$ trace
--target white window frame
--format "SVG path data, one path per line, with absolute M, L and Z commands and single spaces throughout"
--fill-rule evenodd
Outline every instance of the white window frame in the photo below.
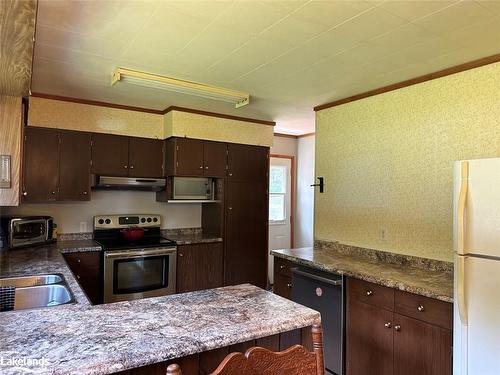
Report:
M 270 166 L 270 168 L 279 168 L 284 170 L 284 192 L 278 193 L 271 193 L 270 184 L 270 179 L 269 182 L 269 206 L 270 202 L 272 196 L 283 196 L 283 220 L 270 220 L 268 211 L 268 217 L 269 225 L 282 225 L 287 223 L 287 200 L 289 192 L 287 191 L 288 179 L 288 168 L 285 166 L 281 166 Z M 271 171 L 269 175 L 271 179 Z

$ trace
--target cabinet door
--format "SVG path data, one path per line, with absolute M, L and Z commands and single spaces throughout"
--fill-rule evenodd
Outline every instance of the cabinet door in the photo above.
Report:
M 447 330 L 415 319 L 403 316 L 398 314 L 394 314 L 394 375 L 438 375 L 451 374 L 452 360 L 452 341 L 451 330 Z
M 226 243 L 225 262 L 225 285 L 232 285 L 244 283 L 250 283 L 263 288 L 267 286 L 268 236 L 268 206 L 267 183 L 263 182 L 236 182 L 228 181 L 226 185 L 226 234 L 225 239 Z
M 203 176 L 204 165 L 203 156 L 203 141 L 199 140 L 183 138 L 177 138 L 176 141 L 176 175 L 185 176 Z
M 273 292 L 278 295 L 291 300 L 292 290 L 292 278 L 284 275 L 281 273 L 277 273 L 275 270 L 274 275 L 274 279 Z
M 226 143 L 205 141 L 203 146 L 204 162 L 204 175 L 207 177 L 225 177 L 226 173 L 227 155 L 227 147 Z
M 129 176 L 136 177 L 163 177 L 163 141 L 154 139 L 130 137 L 129 140 Z
M 348 375 L 393 375 L 393 313 L 389 311 L 348 298 L 347 318 L 346 359 L 346 369 Z
M 105 134 L 92 134 L 92 173 L 100 175 L 121 176 L 128 176 L 128 157 L 129 139 L 128 137 Z
M 34 128 L 36 127 L 25 127 L 24 161 L 23 202 L 40 202 L 57 200 L 58 196 L 59 176 L 59 134 L 57 130 Z
M 179 245 L 177 255 L 177 268 L 176 272 L 177 278 L 177 282 L 176 289 L 178 293 L 214 288 L 222 286 L 223 282 L 223 243 L 211 243 L 209 244 L 201 244 Z
M 228 144 L 228 178 L 233 181 L 251 181 L 255 182 L 259 181 L 266 182 L 268 174 L 269 161 L 268 157 L 269 153 L 269 148 L 265 147 L 236 144 Z
M 101 252 L 97 251 L 95 252 L 85 252 L 67 253 L 63 255 L 69 267 L 90 301 L 94 304 L 101 303 L 102 290 L 101 263 Z
M 59 175 L 60 186 L 59 193 L 59 200 L 81 200 L 83 201 L 90 200 L 90 172 L 91 150 L 91 133 L 62 131 L 61 130 L 60 135 Z

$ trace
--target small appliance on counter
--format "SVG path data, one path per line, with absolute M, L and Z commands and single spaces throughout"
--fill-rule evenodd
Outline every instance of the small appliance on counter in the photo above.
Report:
M 6 245 L 4 242 L 4 247 L 11 248 L 16 248 L 28 246 L 32 246 L 50 243 L 54 241 L 53 234 L 53 218 L 49 216 L 26 216 L 22 217 L 4 217 L 0 218 L 0 227 L 2 228 L 6 241 Z
M 104 303 L 138 299 L 142 298 L 166 295 L 175 293 L 176 269 L 177 254 L 176 243 L 161 236 L 160 232 L 161 224 L 161 215 L 149 214 L 133 214 L 131 215 L 102 215 L 94 217 L 94 239 L 103 247 L 104 289 Z

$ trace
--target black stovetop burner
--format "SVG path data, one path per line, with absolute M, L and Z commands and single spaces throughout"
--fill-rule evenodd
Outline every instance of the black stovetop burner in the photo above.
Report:
M 154 228 L 152 229 L 147 229 L 143 238 L 136 241 L 129 241 L 124 239 L 119 229 L 114 229 L 98 230 L 94 231 L 94 240 L 102 246 L 104 250 L 110 251 L 113 250 L 126 250 L 147 248 L 175 246 L 177 244 L 173 241 L 161 236 L 159 228 Z

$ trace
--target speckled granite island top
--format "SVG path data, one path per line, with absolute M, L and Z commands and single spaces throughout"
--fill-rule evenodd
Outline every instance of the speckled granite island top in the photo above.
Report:
M 347 253 L 330 248 L 316 248 L 309 247 L 305 248 L 275 250 L 271 252 L 274 256 L 286 259 L 303 265 L 322 270 L 342 274 L 389 287 L 429 297 L 448 302 L 453 302 L 453 273 L 449 270 L 439 270 L 405 264 L 391 264 L 380 260 Z
M 320 323 L 320 313 L 248 284 L 174 295 L 102 305 L 90 305 L 65 263 L 56 246 L 0 252 L 0 276 L 5 277 L 12 274 L 30 274 L 52 272 L 63 273 L 77 299 L 76 304 L 39 309 L 13 311 L 0 313 L 0 355 L 3 359 L 14 358 L 46 360 L 46 367 L 1 366 L 0 374 L 36 373 L 41 374 L 105 374 L 138 367 L 276 334 Z

